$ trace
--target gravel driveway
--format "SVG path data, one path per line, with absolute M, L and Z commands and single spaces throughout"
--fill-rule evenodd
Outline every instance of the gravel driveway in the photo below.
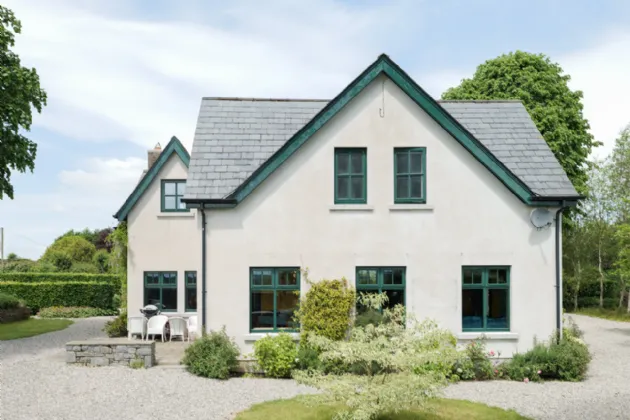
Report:
M 599 420 L 630 419 L 630 323 L 614 322 L 601 319 L 574 315 L 570 315 L 584 332 L 584 339 L 590 347 L 593 358 L 589 368 L 588 377 L 584 382 L 576 383 L 559 382 L 529 383 L 502 381 L 478 382 L 463 382 L 449 387 L 446 391 L 446 397 L 476 401 L 499 407 L 513 409 L 524 415 L 537 419 L 552 419 L 556 420 L 571 419 L 595 419 Z
M 157 367 L 145 370 L 134 370 L 121 367 L 90 368 L 65 365 L 63 345 L 67 341 L 99 336 L 105 318 L 80 320 L 66 330 L 25 339 L 0 343 L 0 418 L 15 420 L 78 420 L 91 419 L 170 420 L 177 418 L 213 420 L 232 418 L 234 414 L 255 403 L 273 399 L 288 398 L 310 390 L 287 380 L 247 379 L 232 379 L 228 381 L 215 381 L 195 377 L 178 368 Z M 587 380 L 581 383 L 549 382 L 542 384 L 500 381 L 486 382 L 466 382 L 451 386 L 445 392 L 447 397 L 477 401 L 514 410 L 537 419 L 630 419 L 630 324 L 585 317 L 573 316 L 584 333 L 594 357 Z

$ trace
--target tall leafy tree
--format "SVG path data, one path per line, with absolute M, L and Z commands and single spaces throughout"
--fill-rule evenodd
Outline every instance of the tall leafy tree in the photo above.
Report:
M 441 97 L 447 100 L 499 100 L 514 99 L 521 100 L 532 117 L 538 128 L 578 191 L 583 194 L 586 190 L 588 163 L 587 159 L 593 147 L 600 145 L 588 131 L 589 125 L 583 114 L 582 91 L 573 91 L 567 86 L 571 76 L 564 73 L 560 66 L 542 54 L 535 54 L 519 51 L 515 51 L 487 61 L 478 67 L 472 78 L 463 80 L 459 86 L 448 89 Z
M 14 191 L 10 179 L 12 169 L 23 173 L 28 169 L 33 170 L 36 155 L 37 145 L 21 133 L 30 130 L 32 122 L 32 107 L 40 113 L 46 102 L 46 93 L 40 86 L 39 77 L 35 69 L 22 66 L 19 56 L 11 50 L 15 42 L 15 35 L 21 33 L 21 23 L 10 9 L 0 6 L 0 200 L 6 195 L 13 200 Z
M 630 223 L 630 123 L 620 134 L 616 140 L 614 148 L 610 158 L 610 162 L 611 168 L 610 172 L 612 195 L 617 218 L 620 223 L 626 224 Z

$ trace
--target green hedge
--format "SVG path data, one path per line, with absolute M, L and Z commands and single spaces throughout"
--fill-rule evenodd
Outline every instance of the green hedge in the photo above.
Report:
M 75 273 L 64 272 L 46 273 L 23 272 L 0 272 L 0 282 L 38 283 L 45 282 L 91 282 L 112 283 L 116 285 L 120 285 L 120 278 L 118 275 L 110 274 Z
M 111 283 L 99 282 L 45 282 L 37 283 L 0 281 L 0 292 L 11 294 L 24 301 L 29 308 L 36 312 L 41 308 L 56 306 L 84 306 L 107 309 L 112 308 L 113 297 L 118 287 Z

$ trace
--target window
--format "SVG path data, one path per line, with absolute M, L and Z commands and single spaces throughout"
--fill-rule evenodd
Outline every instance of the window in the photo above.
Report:
M 149 304 L 161 307 L 161 310 L 165 312 L 173 312 L 177 310 L 177 272 L 144 272 L 144 279 L 145 284 L 144 293 L 144 304 L 145 306 Z
M 462 269 L 462 331 L 509 331 L 509 292 L 510 272 L 509 267 L 491 267 L 469 266 Z
M 426 203 L 426 148 L 394 148 L 394 203 Z
M 189 211 L 186 207 L 185 203 L 181 201 L 185 193 L 186 181 L 184 180 L 162 180 L 161 187 L 161 212 L 185 212 Z
M 188 312 L 195 312 L 197 309 L 197 271 L 185 271 L 185 297 L 186 301 L 185 306 L 185 310 Z
M 337 148 L 335 152 L 335 204 L 363 204 L 367 203 L 367 189 L 366 184 L 367 174 L 366 148 Z
M 405 305 L 405 287 L 406 267 L 357 267 L 356 272 L 356 288 L 358 293 L 386 293 L 389 299 L 386 307 L 392 307 L 398 304 Z M 359 313 L 363 312 L 365 308 L 357 308 Z
M 297 330 L 298 326 L 293 319 L 299 302 L 300 276 L 299 268 L 250 268 L 250 306 L 251 310 L 250 319 L 250 332 L 269 332 L 283 330 Z

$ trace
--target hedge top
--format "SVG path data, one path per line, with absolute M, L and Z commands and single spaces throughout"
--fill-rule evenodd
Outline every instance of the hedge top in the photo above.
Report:
M 57 273 L 5 272 L 0 272 L 0 282 L 11 281 L 9 282 L 30 283 L 53 282 L 88 282 L 111 283 L 119 283 L 119 275 L 107 274 L 77 273 L 65 273 L 67 272 Z

